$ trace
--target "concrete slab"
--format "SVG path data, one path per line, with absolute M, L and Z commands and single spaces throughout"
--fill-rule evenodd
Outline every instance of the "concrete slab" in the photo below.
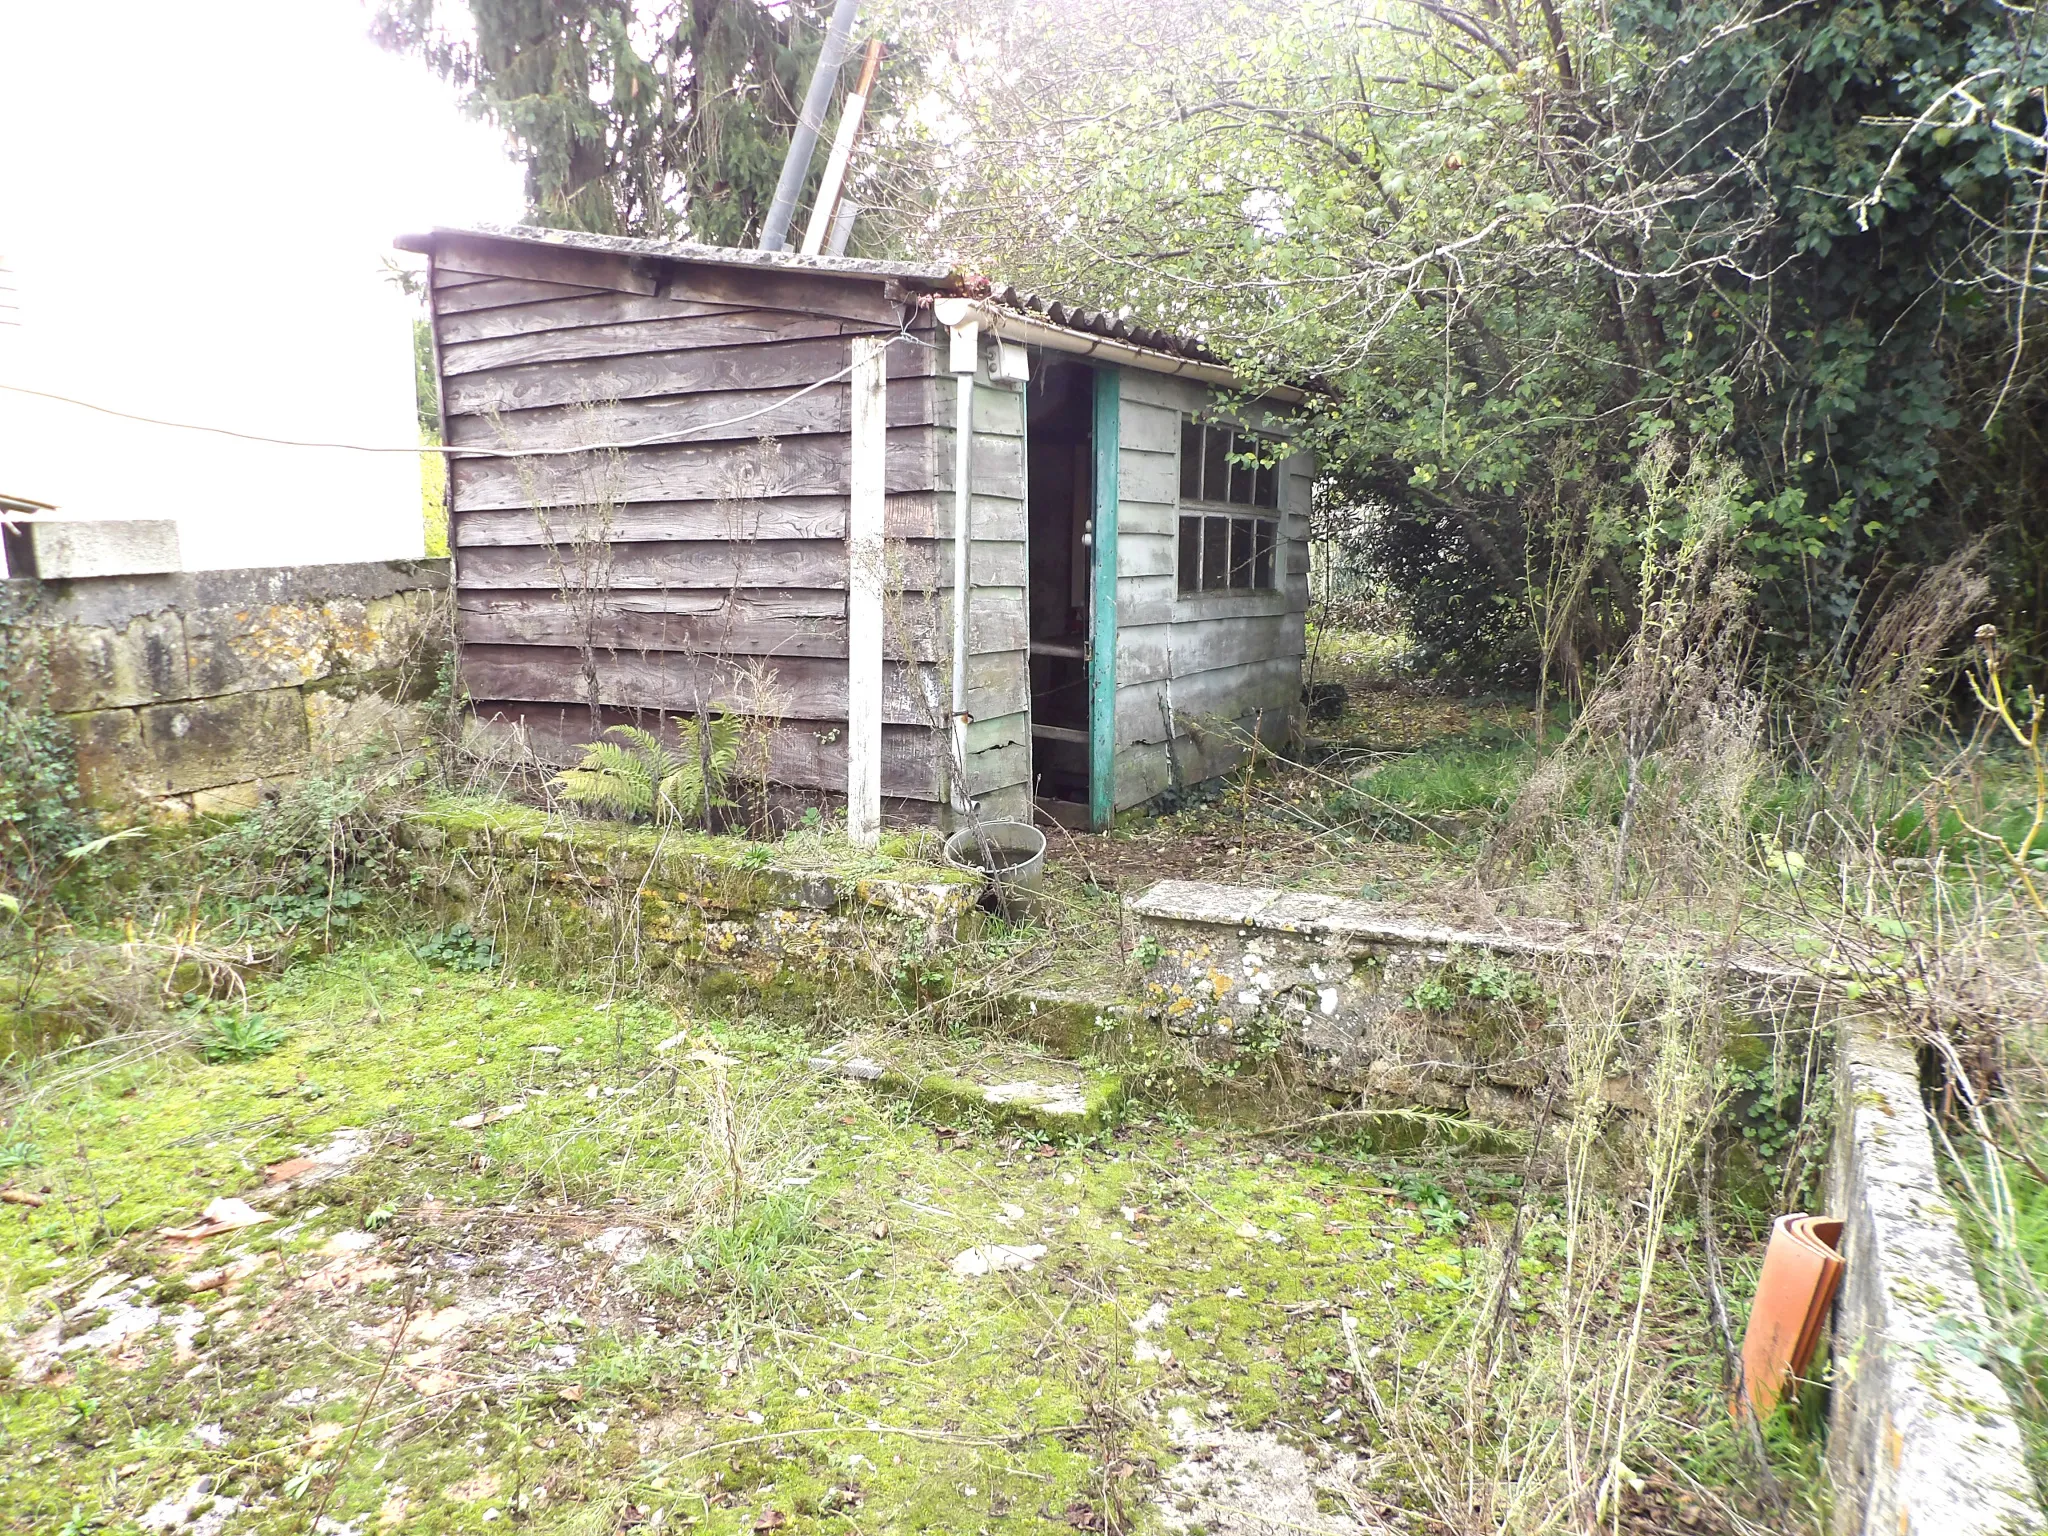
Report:
M 181 563 L 176 521 L 167 519 L 68 519 L 39 517 L 27 523 L 27 540 L 32 556 L 35 576 L 46 581 L 177 572 Z
M 1836 1488 L 1833 1529 L 1839 1536 L 2021 1536 L 2048 1530 L 2005 1388 L 1982 1360 L 1991 1326 L 1937 1166 L 1913 1052 L 1858 1021 L 1843 1025 L 1836 1090 L 1841 1105 L 1828 1209 L 1844 1218 L 1844 1277 L 1836 1308 L 1829 1458 Z

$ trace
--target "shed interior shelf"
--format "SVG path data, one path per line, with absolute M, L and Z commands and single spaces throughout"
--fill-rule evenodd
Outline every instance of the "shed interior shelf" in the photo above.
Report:
M 1081 660 L 1086 660 L 1085 648 L 1082 644 L 1046 640 L 1034 638 L 1030 641 L 1030 654 Z
M 1090 738 L 1088 731 L 1034 722 L 1031 728 L 1032 735 L 1037 738 L 1087 745 Z

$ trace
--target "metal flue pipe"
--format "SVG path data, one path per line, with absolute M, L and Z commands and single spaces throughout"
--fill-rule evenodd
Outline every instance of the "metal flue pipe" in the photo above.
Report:
M 873 89 L 883 50 L 881 38 L 871 39 L 857 84 L 842 106 L 839 124 L 815 198 L 801 250 L 804 255 L 818 255 L 824 246 L 828 229 L 834 229 L 835 215 L 869 98 Z M 838 247 L 831 254 L 843 254 L 844 240 L 840 237 Z
M 798 195 L 809 168 L 825 116 L 846 55 L 858 0 L 836 0 L 833 13 L 759 240 L 759 250 L 784 251 Z

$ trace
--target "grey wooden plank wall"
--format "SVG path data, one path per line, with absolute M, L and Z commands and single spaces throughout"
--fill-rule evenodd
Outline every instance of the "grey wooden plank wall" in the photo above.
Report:
M 555 457 L 453 461 L 450 494 L 463 679 L 481 714 L 523 721 L 540 756 L 569 762 L 592 733 L 582 646 L 591 645 L 604 723 L 710 706 L 764 716 L 776 780 L 801 789 L 844 792 L 846 767 L 846 533 L 849 385 L 841 379 L 791 401 L 787 393 L 847 367 L 851 336 L 897 332 L 904 312 L 879 280 L 679 265 L 596 253 L 450 238 L 436 250 L 433 299 L 450 443 L 530 450 L 662 439 L 663 443 Z M 889 348 L 887 553 L 900 594 L 885 637 L 884 793 L 900 802 L 935 802 L 941 789 L 929 700 L 935 687 L 943 719 L 950 504 L 940 479 L 936 365 L 927 318 L 920 339 Z M 977 551 L 977 576 L 998 585 L 974 610 L 970 707 L 993 718 L 1012 708 L 1025 670 L 1010 635 L 1022 627 L 1022 542 Z
M 978 376 L 973 395 L 972 592 L 968 607 L 970 644 L 967 785 L 984 816 L 1030 821 L 1032 811 L 1028 599 L 1028 527 L 1024 395 L 1018 386 L 993 382 Z M 950 536 L 957 394 L 951 378 L 939 380 L 935 415 L 940 424 L 937 478 L 943 490 Z M 941 577 L 949 593 L 953 576 L 950 564 Z
M 1118 616 L 1115 801 L 1119 810 L 1142 803 L 1178 783 L 1190 785 L 1229 771 L 1242 761 L 1244 751 L 1230 737 L 1257 728 L 1268 741 L 1282 741 L 1298 722 L 1308 588 L 1307 547 L 1312 461 L 1298 454 L 1282 465 L 1279 517 L 1283 577 L 1277 591 L 1180 594 L 1177 579 L 1181 416 L 1216 409 L 1217 396 L 1201 383 L 1127 369 L 1121 375 L 1118 536 Z M 1254 429 L 1278 425 L 1256 412 L 1236 417 Z

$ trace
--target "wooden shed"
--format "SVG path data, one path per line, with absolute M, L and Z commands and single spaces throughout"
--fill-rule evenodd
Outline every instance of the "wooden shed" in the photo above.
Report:
M 871 835 L 882 814 L 949 822 L 970 796 L 979 815 L 1103 827 L 1115 812 L 1230 770 L 1254 730 L 1276 742 L 1299 727 L 1311 461 L 1285 441 L 1289 391 L 1250 401 L 1227 366 L 1197 343 L 1103 315 L 1040 302 L 936 266 L 803 256 L 513 228 L 438 231 L 399 242 L 427 256 L 445 442 L 477 450 L 450 458 L 449 490 L 461 675 L 479 720 L 521 725 L 540 758 L 567 763 L 600 725 L 731 710 L 763 718 L 775 783 L 821 803 L 845 797 L 855 835 Z

